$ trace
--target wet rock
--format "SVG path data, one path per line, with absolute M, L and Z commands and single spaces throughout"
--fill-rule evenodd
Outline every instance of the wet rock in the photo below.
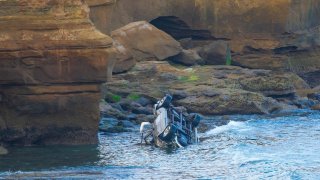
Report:
M 100 120 L 99 127 L 102 129 L 112 128 L 118 125 L 119 121 L 117 119 L 113 118 L 103 118 Z
M 137 124 L 141 124 L 143 122 L 148 122 L 153 123 L 156 118 L 156 116 L 152 115 L 148 115 L 140 114 L 138 115 L 137 116 L 137 120 L 135 121 Z
M 130 114 L 125 118 L 129 120 L 131 120 L 129 121 L 136 120 L 137 119 L 137 115 L 135 114 Z
M 128 120 L 123 120 L 119 122 L 120 125 L 127 129 L 131 129 L 135 127 L 137 127 L 135 126 L 137 125 L 132 122 Z
M 153 113 L 153 109 L 150 107 L 134 107 L 132 110 L 133 113 L 138 114 L 152 115 Z
M 163 60 L 169 57 L 179 54 L 183 50 L 179 42 L 178 42 L 169 35 L 162 31 L 145 21 L 140 21 L 138 22 L 134 22 L 112 32 L 111 35 L 115 42 L 124 49 L 130 52 L 135 60 L 140 61 L 154 59 L 159 60 Z
M 204 64 L 204 60 L 200 57 L 196 50 L 191 50 L 192 49 L 188 50 L 181 50 L 183 51 L 179 54 L 175 56 L 170 58 L 173 62 L 181 64 L 188 66 L 190 66 L 198 64 Z
M 203 47 L 197 49 L 197 51 L 201 58 L 204 60 L 205 64 L 212 65 L 225 65 L 226 63 L 227 48 L 228 46 L 226 42 L 224 41 L 215 41 L 210 44 Z
M 318 104 L 313 106 L 310 108 L 314 110 L 319 110 L 320 112 L 320 104 Z
M 310 99 L 316 100 L 320 102 L 320 93 L 311 93 L 313 94 L 308 94 L 307 98 L 308 97 Z
M 124 132 L 127 131 L 124 127 L 122 123 L 116 119 L 112 118 L 102 118 L 99 125 L 99 131 L 103 132 L 114 133 Z
M 124 112 L 124 111 L 120 104 L 116 103 L 109 104 L 112 106 L 112 107 L 122 112 Z
M 110 117 L 120 119 L 125 119 L 126 117 L 126 115 L 124 113 L 117 109 L 113 108 L 110 104 L 106 103 L 100 103 L 100 111 L 104 118 L 105 117 Z
M 131 105 L 132 107 L 131 103 L 133 102 L 127 99 L 124 99 L 120 101 L 119 104 L 123 109 L 125 111 L 129 111 L 132 109 Z
M 307 109 L 312 107 L 316 105 L 316 102 L 314 100 L 310 99 L 309 99 L 305 97 L 306 98 L 298 98 L 292 101 L 294 105 L 298 107 L 298 108 Z
M 4 155 L 8 154 L 8 150 L 5 148 L 1 146 L 0 147 L 0 155 Z
M 187 97 L 189 95 L 183 90 L 170 90 L 170 94 L 172 95 L 174 100 L 179 100 Z
M 139 99 L 135 101 L 137 103 L 141 105 L 142 106 L 146 106 L 152 104 L 152 101 L 144 97 L 140 97 Z

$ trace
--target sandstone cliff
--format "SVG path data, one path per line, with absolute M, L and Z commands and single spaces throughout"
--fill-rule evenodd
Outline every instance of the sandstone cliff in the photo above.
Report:
M 151 1 L 147 0 L 94 0 L 96 1 L 87 0 L 92 10 L 90 15 L 94 22 L 103 32 L 107 33 L 134 21 L 145 20 L 150 21 L 160 16 L 176 16 L 185 21 L 194 28 L 201 29 L 209 29 L 217 36 L 247 35 L 264 34 L 272 34 L 302 30 L 320 25 L 319 14 L 320 16 L 320 2 L 316 0 L 271 0 L 267 1 L 255 0 L 168 0 L 155 0 Z
M 96 30 L 89 18 L 89 9 L 83 0 L 1 0 L 0 5 L 0 142 L 11 144 L 88 144 L 97 142 L 97 131 L 99 119 L 98 103 L 100 98 L 99 83 L 106 81 L 108 68 L 112 70 L 113 62 L 112 39 Z
M 320 70 L 319 51 L 317 43 L 310 43 L 312 38 L 311 36 L 307 41 L 302 38 L 306 37 L 310 29 L 316 29 L 317 33 L 314 33 L 313 38 L 319 37 L 320 13 L 320 1 L 316 0 L 271 0 L 267 1 L 259 0 L 151 0 L 96 0 L 93 2 L 88 0 L 90 3 L 91 11 L 90 16 L 98 29 L 107 34 L 131 22 L 143 20 L 150 21 L 154 20 L 160 17 L 165 17 L 163 23 L 177 22 L 170 27 L 179 29 L 180 35 L 187 34 L 191 31 L 186 28 L 185 24 L 189 25 L 191 29 L 196 30 L 202 38 L 204 30 L 209 30 L 214 38 L 222 38 L 227 39 L 234 53 L 233 58 L 236 65 L 248 68 L 256 68 L 291 71 L 297 73 L 308 81 L 316 80 Z M 179 24 L 174 18 L 179 18 L 183 23 Z M 298 48 L 306 44 L 309 44 L 308 48 Z M 184 28 L 187 32 L 183 32 Z

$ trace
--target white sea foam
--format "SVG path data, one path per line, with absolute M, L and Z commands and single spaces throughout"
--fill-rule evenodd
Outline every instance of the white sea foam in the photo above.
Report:
M 245 126 L 245 122 L 230 121 L 227 125 L 219 126 L 207 132 L 206 135 L 214 135 L 222 133 L 230 130 L 237 129 L 238 129 Z

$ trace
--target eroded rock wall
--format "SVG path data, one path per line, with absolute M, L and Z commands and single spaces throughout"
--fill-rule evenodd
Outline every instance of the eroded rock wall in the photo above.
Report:
M 105 82 L 114 62 L 113 57 L 112 39 L 96 29 L 89 19 L 89 9 L 83 0 L 1 0 L 0 5 L 0 143 L 25 145 L 34 144 L 91 144 L 97 142 L 97 134 L 99 119 L 98 103 L 100 98 L 99 83 Z
M 316 0 L 271 0 L 267 1 L 255 0 L 168 0 L 155 0 L 151 1 L 147 0 L 98 0 L 94 1 L 86 0 L 90 4 L 92 10 L 90 15 L 95 23 L 103 32 L 107 33 L 134 21 L 145 20 L 150 21 L 160 16 L 176 16 L 185 21 L 194 28 L 211 30 L 214 35 L 223 37 L 245 35 L 254 35 L 275 34 L 290 31 L 294 31 L 318 26 L 320 22 L 319 18 L 320 14 L 320 2 Z
M 260 0 L 151 0 L 110 0 L 106 3 L 107 0 L 96 0 L 94 4 L 91 4 L 91 10 L 90 17 L 98 28 L 108 35 L 112 30 L 117 29 L 131 22 L 144 20 L 150 21 L 161 16 L 175 16 L 182 20 L 194 30 L 209 30 L 214 38 L 222 38 L 229 39 L 228 43 L 234 53 L 233 59 L 236 65 L 248 68 L 255 68 L 291 71 L 297 73 L 303 77 L 308 77 L 304 74 L 317 74 L 320 68 L 319 54 L 319 47 L 317 40 L 311 41 L 320 35 L 319 31 L 320 19 L 320 1 L 316 0 L 270 0 L 266 1 Z M 309 47 L 301 49 L 300 46 L 305 46 L 306 43 Z M 279 53 L 278 49 L 286 49 Z M 313 76 L 305 80 L 317 78 Z M 296 48 L 288 51 L 292 47 Z

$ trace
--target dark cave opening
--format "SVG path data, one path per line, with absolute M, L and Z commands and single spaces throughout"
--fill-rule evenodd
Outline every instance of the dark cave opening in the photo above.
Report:
M 214 38 L 209 30 L 203 30 L 193 29 L 184 21 L 178 17 L 174 16 L 160 16 L 150 21 L 151 24 L 170 35 L 175 39 L 178 40 L 187 38 L 191 38 L 195 40 L 212 40 L 216 39 Z

